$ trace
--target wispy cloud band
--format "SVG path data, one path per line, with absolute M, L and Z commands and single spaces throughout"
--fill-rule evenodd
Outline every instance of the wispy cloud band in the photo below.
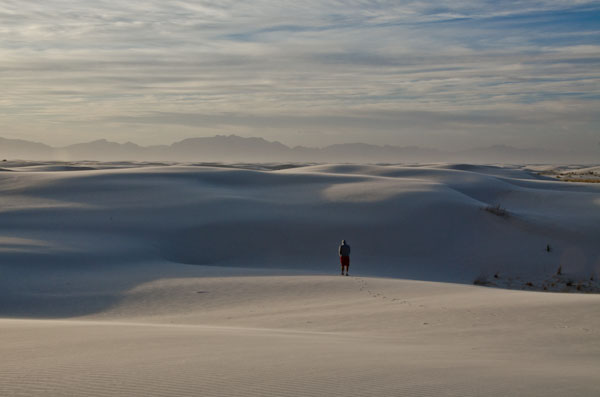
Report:
M 230 132 L 278 139 L 291 144 L 314 144 L 358 140 L 380 143 L 439 145 L 498 142 L 519 145 L 542 141 L 547 145 L 563 145 L 565 140 L 574 147 L 589 148 L 599 125 L 598 107 L 600 98 L 600 30 L 595 22 L 600 18 L 600 4 L 593 1 L 372 1 L 368 0 L 310 1 L 132 1 L 123 6 L 111 1 L 48 0 L 42 3 L 7 1 L 0 2 L 0 122 L 7 133 L 52 142 L 80 141 L 100 137 L 149 143 L 166 142 L 187 136 Z

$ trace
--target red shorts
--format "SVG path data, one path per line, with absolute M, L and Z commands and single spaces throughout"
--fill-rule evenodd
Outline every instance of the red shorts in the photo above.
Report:
M 342 256 L 341 255 L 340 260 L 342 267 L 349 267 L 350 261 L 350 257 L 348 256 Z

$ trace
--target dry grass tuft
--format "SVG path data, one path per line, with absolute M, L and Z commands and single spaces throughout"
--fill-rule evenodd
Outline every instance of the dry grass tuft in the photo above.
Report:
M 479 275 L 473 282 L 474 285 L 487 286 L 491 285 L 492 284 L 488 279 L 487 275 Z
M 490 205 L 484 208 L 487 211 L 493 214 L 501 217 L 508 218 L 509 216 L 509 212 L 499 204 L 495 205 Z

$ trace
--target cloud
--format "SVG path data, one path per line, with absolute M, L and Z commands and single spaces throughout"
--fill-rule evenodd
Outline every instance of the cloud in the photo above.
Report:
M 388 1 L 384 0 L 292 1 L 258 0 L 250 3 L 235 1 L 132 1 L 122 4 L 109 1 L 90 2 L 49 0 L 42 3 L 4 1 L 0 7 L 0 70 L 4 90 L 0 98 L 0 122 L 6 133 L 32 139 L 52 131 L 54 139 L 80 141 L 112 136 L 116 125 L 122 141 L 134 140 L 142 144 L 173 141 L 167 134 L 194 135 L 215 129 L 245 134 L 267 134 L 282 141 L 305 139 L 294 143 L 317 144 L 316 134 L 296 134 L 297 130 L 338 131 L 326 136 L 339 141 L 376 140 L 380 143 L 444 143 L 489 141 L 494 133 L 497 141 L 516 145 L 541 139 L 556 130 L 558 113 L 574 147 L 585 147 L 599 120 L 592 115 L 599 102 L 600 31 L 594 22 L 600 15 L 600 8 L 595 1 Z M 498 126 L 510 126 L 510 131 L 501 131 Z

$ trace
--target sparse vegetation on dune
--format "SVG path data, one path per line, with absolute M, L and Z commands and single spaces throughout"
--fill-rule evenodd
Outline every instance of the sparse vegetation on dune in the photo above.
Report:
M 554 178 L 560 181 L 566 182 L 589 183 L 600 183 L 600 171 L 597 166 L 592 169 L 568 170 L 563 170 L 559 168 L 552 170 L 540 172 L 539 171 L 538 175 L 543 176 Z
M 486 211 L 498 216 L 505 218 L 508 218 L 510 215 L 508 211 L 499 204 L 495 204 L 497 205 L 489 205 L 483 209 Z
M 489 281 L 489 280 L 487 276 L 482 274 L 478 276 L 473 282 L 474 285 L 487 286 L 493 285 L 493 283 Z
M 598 179 L 594 179 L 588 178 L 590 179 L 582 178 L 561 178 L 561 181 L 570 182 L 589 183 L 600 183 L 600 176 Z
M 485 274 L 481 274 L 476 277 L 473 282 L 474 285 L 502 288 L 552 292 L 563 292 L 567 293 L 571 292 L 580 293 L 600 293 L 600 283 L 593 273 L 589 278 L 579 278 L 572 275 L 565 275 L 562 271 L 562 266 L 560 266 L 557 272 L 553 275 L 549 277 L 536 280 L 529 280 L 525 278 L 517 276 L 511 277 L 500 277 L 498 273 L 494 274 L 494 280 L 490 280 Z

